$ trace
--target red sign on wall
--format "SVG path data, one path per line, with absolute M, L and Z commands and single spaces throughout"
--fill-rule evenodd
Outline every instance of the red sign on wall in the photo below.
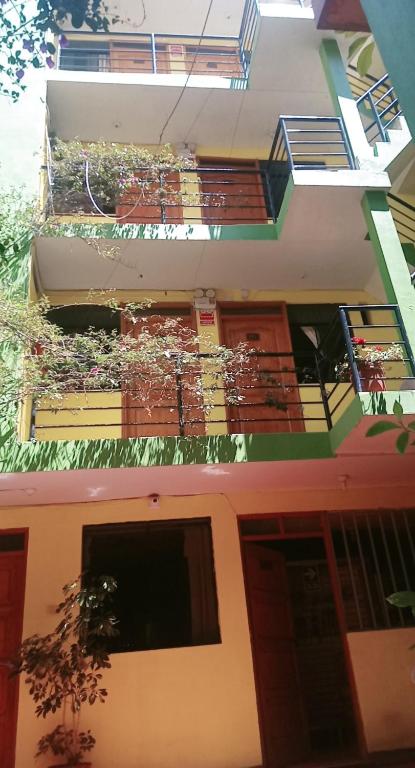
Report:
M 207 326 L 214 325 L 215 323 L 215 316 L 213 311 L 200 311 L 199 314 L 199 322 L 201 326 Z
M 180 56 L 184 55 L 184 47 L 181 45 L 176 45 L 178 44 L 174 45 L 169 45 L 170 54 L 174 55 L 178 55 Z

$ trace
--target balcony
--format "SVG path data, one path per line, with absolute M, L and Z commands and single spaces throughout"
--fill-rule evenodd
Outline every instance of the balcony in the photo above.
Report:
M 138 400 L 130 386 L 94 391 L 90 378 L 80 379 L 78 389 L 68 392 L 61 403 L 38 402 L 33 410 L 31 437 L 38 441 L 75 440 L 104 438 L 191 437 L 243 434 L 291 433 L 299 434 L 331 431 L 340 421 L 358 393 L 369 393 L 370 397 L 380 402 L 387 394 L 415 389 L 415 363 L 398 307 L 394 305 L 341 306 L 326 336 L 319 343 L 312 330 L 308 331 L 315 347 L 314 353 L 297 355 L 296 350 L 274 352 L 259 350 L 252 354 L 252 375 L 244 375 L 237 380 L 238 399 L 231 402 L 228 397 L 229 391 L 225 385 L 215 387 L 214 399 L 208 408 L 203 407 L 203 382 L 207 381 L 209 367 L 212 363 L 208 354 L 198 354 L 200 368 L 187 371 L 183 369 L 183 361 L 176 358 L 169 361 L 168 379 L 175 382 L 173 386 L 161 387 L 159 382 L 153 392 L 150 408 Z M 202 383 L 202 389 L 189 387 L 189 381 L 196 376 Z

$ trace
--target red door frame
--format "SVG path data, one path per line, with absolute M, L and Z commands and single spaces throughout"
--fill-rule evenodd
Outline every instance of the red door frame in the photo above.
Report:
M 357 748 L 362 759 L 366 758 L 368 754 L 367 746 L 364 734 L 363 721 L 357 692 L 357 688 L 351 660 L 350 650 L 347 641 L 347 630 L 335 559 L 335 555 L 328 522 L 328 516 L 326 512 L 308 510 L 308 512 L 286 512 L 237 515 L 245 593 L 247 596 L 246 572 L 244 542 L 253 542 L 317 538 L 322 539 L 324 544 L 334 601 L 345 662 L 346 672 L 350 689 L 351 700 L 357 739 Z M 318 516 L 322 530 L 275 534 L 244 535 L 241 530 L 241 520 L 276 519 L 284 517 L 297 518 L 304 518 L 310 516 Z M 265 756 L 264 743 L 264 738 L 262 726 L 263 716 L 261 710 L 260 698 L 257 694 L 258 717 L 262 755 Z M 255 650 L 251 642 L 256 693 L 258 689 L 258 682 L 256 669 Z M 253 635 L 250 614 L 247 610 L 251 639 Z M 264 762 L 262 768 L 267 768 Z
M 26 587 L 27 563 L 28 548 L 29 528 L 2 528 L 0 531 L 0 537 L 16 534 L 23 534 L 24 538 L 24 543 L 23 550 L 16 550 L 22 553 L 23 565 L 21 575 L 22 604 L 18 619 L 18 638 L 20 643 L 22 639 L 24 612 L 25 607 Z M 14 704 L 13 711 L 10 718 L 12 727 L 12 738 L 13 742 L 12 751 L 12 761 L 14 766 L 16 755 L 16 742 L 18 717 L 19 691 L 20 687 L 16 677 L 16 695 L 14 699 Z

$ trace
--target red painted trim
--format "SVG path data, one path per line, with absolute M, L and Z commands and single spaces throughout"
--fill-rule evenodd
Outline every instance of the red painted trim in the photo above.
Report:
M 363 723 L 349 647 L 347 640 L 347 630 L 343 607 L 341 590 L 337 574 L 334 551 L 327 512 L 311 510 L 305 512 L 286 512 L 237 515 L 238 525 L 248 617 L 251 639 L 253 635 L 247 589 L 244 543 L 251 541 L 261 541 L 318 538 L 322 539 L 325 548 L 332 590 L 335 607 L 344 654 L 346 671 L 350 688 L 351 700 L 358 744 L 359 756 L 363 759 L 367 757 L 368 752 L 364 732 Z M 241 529 L 241 521 L 246 520 L 289 518 L 303 518 L 312 516 L 319 517 L 321 530 L 317 531 L 273 534 L 243 535 Z M 262 720 L 261 703 L 258 693 L 257 664 L 255 658 L 255 649 L 251 641 L 254 672 L 259 719 L 259 726 L 263 759 L 265 758 L 264 740 L 262 728 Z
M 19 643 L 22 639 L 24 615 L 25 609 L 26 588 L 27 566 L 29 528 L 10 528 L 6 529 L 0 529 L 0 536 L 14 534 L 24 534 L 24 548 L 16 552 L 22 559 L 23 563 L 21 573 L 21 609 L 18 618 L 18 631 Z M 16 742 L 18 717 L 19 701 L 20 685 L 16 684 L 17 691 L 14 704 L 14 711 L 11 716 L 12 727 L 14 736 L 12 751 L 12 763 L 15 764 L 16 754 Z

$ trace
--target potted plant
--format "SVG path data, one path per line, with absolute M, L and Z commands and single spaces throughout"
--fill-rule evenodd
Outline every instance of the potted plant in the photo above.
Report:
M 86 768 L 92 764 L 83 760 L 84 755 L 93 749 L 96 741 L 90 730 L 80 731 L 81 706 L 105 701 L 107 690 L 102 687 L 102 670 L 111 666 L 104 639 L 117 634 L 116 620 L 111 610 L 111 596 L 116 588 L 116 582 L 111 577 L 102 576 L 91 580 L 80 577 L 63 587 L 64 599 L 56 608 L 56 613 L 60 614 L 60 620 L 52 632 L 45 635 L 36 634 L 25 639 L 20 646 L 14 672 L 25 675 L 24 680 L 36 705 L 36 716 L 45 718 L 61 709 L 62 721 L 52 731 L 41 738 L 38 743 L 37 756 L 49 752 L 62 759 L 51 768 L 69 766 Z
M 385 391 L 386 387 L 385 380 L 385 363 L 390 362 L 399 362 L 403 360 L 402 346 L 396 342 L 389 345 L 369 344 L 366 339 L 362 337 L 352 337 L 351 340 L 353 347 L 354 358 L 357 364 L 362 388 L 364 391 L 375 392 Z M 350 376 L 350 364 L 348 355 L 345 355 L 343 361 L 336 366 L 336 374 L 341 381 Z

